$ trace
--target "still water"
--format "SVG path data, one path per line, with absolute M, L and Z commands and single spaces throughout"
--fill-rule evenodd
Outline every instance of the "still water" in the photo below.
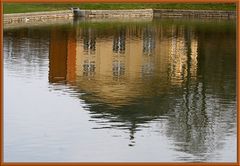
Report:
M 236 27 L 236 20 L 219 20 L 153 19 L 155 20 L 110 22 L 106 21 L 81 21 L 59 25 L 28 27 L 4 29 L 4 161 L 9 162 L 16 161 L 47 162 L 51 161 L 58 162 L 103 162 L 107 161 L 122 162 L 212 162 L 236 162 Z

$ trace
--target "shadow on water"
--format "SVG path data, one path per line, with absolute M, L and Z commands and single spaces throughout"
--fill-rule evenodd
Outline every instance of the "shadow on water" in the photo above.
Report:
M 236 43 L 235 22 L 230 21 L 176 20 L 154 20 L 150 22 L 125 23 L 109 22 L 97 23 L 80 21 L 71 26 L 62 27 L 54 26 L 46 28 L 44 35 L 40 36 L 38 29 L 6 30 L 3 36 L 14 38 L 15 43 L 22 35 L 27 38 L 38 35 L 39 39 L 45 38 L 49 43 L 49 83 L 55 86 L 65 85 L 74 91 L 74 96 L 83 100 L 86 104 L 85 108 L 91 114 L 91 121 L 95 121 L 98 125 L 97 129 L 107 128 L 125 130 L 129 132 L 129 146 L 137 146 L 134 135 L 152 122 L 156 121 L 167 120 L 166 135 L 173 140 L 177 150 L 196 156 L 199 161 L 206 160 L 206 156 L 216 149 L 217 144 L 223 142 L 223 138 L 230 132 L 235 132 L 236 124 Z M 180 160 L 190 160 L 180 156 Z

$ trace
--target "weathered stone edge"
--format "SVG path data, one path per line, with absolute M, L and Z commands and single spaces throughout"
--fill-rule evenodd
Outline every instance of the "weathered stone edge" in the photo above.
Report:
M 168 9 L 136 9 L 132 10 L 81 10 L 81 15 L 82 17 L 91 18 L 101 18 L 122 17 L 126 17 L 124 18 L 133 17 L 187 17 L 196 17 L 203 18 L 207 17 L 216 18 L 236 18 L 236 11 L 211 10 L 188 10 Z M 46 20 L 57 19 L 69 19 L 73 18 L 74 15 L 72 10 L 62 10 L 60 11 L 37 12 L 28 13 L 6 14 L 4 14 L 4 24 L 18 23 L 22 22 L 29 23 L 38 21 L 43 22 Z
M 190 17 L 207 18 L 236 18 L 236 11 L 232 11 L 214 10 L 185 10 L 167 9 L 155 9 L 154 12 L 154 17 Z

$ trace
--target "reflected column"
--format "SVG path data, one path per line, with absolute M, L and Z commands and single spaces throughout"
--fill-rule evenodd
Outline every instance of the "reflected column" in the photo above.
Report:
M 74 82 L 76 78 L 76 39 L 76 35 L 74 31 L 67 31 L 55 28 L 53 28 L 50 33 L 49 55 L 49 82 L 52 83 L 61 83 L 70 82 Z

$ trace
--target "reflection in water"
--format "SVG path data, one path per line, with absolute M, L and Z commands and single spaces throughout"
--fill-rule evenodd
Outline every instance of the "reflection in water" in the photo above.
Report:
M 114 36 L 113 43 L 113 52 L 117 54 L 124 54 L 125 52 L 125 40 L 126 40 L 125 38 L 126 34 L 126 30 L 124 29 L 120 29 L 117 34 L 117 35 Z
M 153 51 L 155 47 L 154 30 L 151 28 L 147 27 L 142 31 L 144 31 L 143 34 L 143 53 L 144 55 L 148 55 L 149 56 L 153 54 Z
M 84 38 L 83 41 L 84 45 L 82 46 L 84 46 L 84 50 L 85 54 L 95 54 L 96 46 L 96 38 L 94 32 L 95 31 L 90 28 L 86 29 L 85 30 L 83 33 Z
M 49 36 L 43 31 L 37 33 L 37 34 L 33 31 L 31 30 L 23 29 L 20 31 L 12 31 L 4 33 L 4 39 L 3 37 L 4 47 L 4 68 L 7 68 L 11 74 L 12 74 L 16 77 L 25 77 L 29 78 L 33 75 L 37 76 L 37 78 L 41 78 L 44 74 L 43 71 L 49 67 L 47 66 L 46 65 L 46 60 L 49 57 L 45 54 L 48 53 L 49 43 Z M 21 67 L 23 66 L 32 66 L 30 67 Z M 14 68 L 10 67 L 14 65 Z
M 129 132 L 129 146 L 137 146 L 142 143 L 136 141 L 136 133 L 155 121 L 162 123 L 167 120 L 165 127 L 164 134 L 174 141 L 175 151 L 183 152 L 192 156 L 188 158 L 179 153 L 177 161 L 209 161 L 214 152 L 219 150 L 219 145 L 228 143 L 223 139 L 228 135 L 236 136 L 236 82 L 235 72 L 236 66 L 235 57 L 236 53 L 235 42 L 235 29 L 231 22 L 218 23 L 220 28 L 215 28 L 215 23 L 202 24 L 198 22 L 191 25 L 183 23 L 177 24 L 154 21 L 150 24 L 119 24 L 114 27 L 104 28 L 89 24 L 83 26 L 79 25 L 70 28 L 54 27 L 47 29 L 47 37 L 39 36 L 37 41 L 32 41 L 31 37 L 39 33 L 38 29 L 31 35 L 28 29 L 10 32 L 4 32 L 4 49 L 5 61 L 16 59 L 12 64 L 17 65 L 19 57 L 8 57 L 14 55 L 12 52 L 24 53 L 28 48 L 20 49 L 25 43 L 18 44 L 18 40 L 27 40 L 29 44 L 40 44 L 43 39 L 45 44 L 49 42 L 49 83 L 57 86 L 61 84 L 67 86 L 81 99 L 86 103 L 85 109 L 91 113 L 91 120 L 97 123 L 98 127 L 93 129 L 119 129 Z M 28 56 L 26 60 L 32 60 Z M 152 142 L 157 145 L 160 142 Z M 42 54 L 37 52 L 36 56 Z

